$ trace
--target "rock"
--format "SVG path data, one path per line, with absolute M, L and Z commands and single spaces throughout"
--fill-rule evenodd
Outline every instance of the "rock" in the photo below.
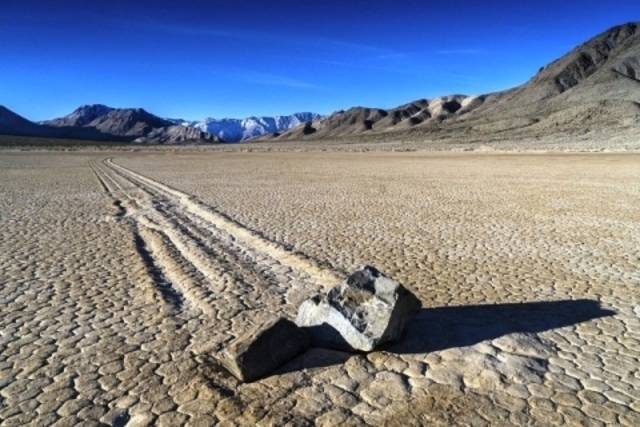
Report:
M 331 289 L 326 296 L 317 295 L 303 302 L 300 307 L 295 322 L 307 332 L 314 346 L 350 351 L 370 351 L 384 343 L 398 340 L 408 319 L 421 308 L 421 304 L 417 297 L 399 283 L 387 277 L 375 268 L 370 266 L 365 266 L 352 274 L 341 284 Z
M 294 323 L 284 318 L 276 318 L 261 325 L 252 331 L 238 338 L 218 354 L 216 358 L 220 364 L 241 381 L 245 382 L 252 381 L 264 376 L 305 350 L 309 347 L 309 336 Z
M 316 128 L 313 127 L 312 122 L 306 122 L 304 125 L 304 129 L 303 127 L 302 132 L 304 135 L 308 135 L 316 132 Z

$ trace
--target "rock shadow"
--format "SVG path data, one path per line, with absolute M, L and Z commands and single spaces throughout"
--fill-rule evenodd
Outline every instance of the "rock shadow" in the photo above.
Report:
M 398 354 L 418 354 L 474 345 L 483 341 L 495 339 L 513 333 L 536 333 L 577 324 L 597 318 L 612 316 L 617 312 L 602 307 L 598 300 L 579 299 L 575 300 L 544 301 L 507 304 L 496 304 L 427 308 L 423 308 L 406 324 L 403 336 L 400 341 L 383 346 L 380 351 Z M 278 369 L 272 374 L 281 374 L 308 369 L 326 367 L 343 363 L 356 354 L 321 348 L 313 347 L 308 351 L 300 355 Z
M 598 300 L 579 299 L 575 300 L 544 301 L 507 304 L 497 304 L 428 308 L 421 309 L 406 325 L 402 339 L 398 342 L 385 345 L 382 350 L 398 354 L 427 353 L 457 347 L 470 346 L 488 340 L 492 340 L 511 333 L 536 333 L 577 324 L 597 318 L 612 316 L 617 312 L 603 308 Z

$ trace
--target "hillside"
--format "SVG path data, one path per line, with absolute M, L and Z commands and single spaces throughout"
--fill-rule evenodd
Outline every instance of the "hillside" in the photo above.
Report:
M 140 108 L 112 108 L 97 104 L 95 105 L 87 105 L 80 107 L 70 114 L 61 118 L 43 122 L 43 124 L 50 126 L 67 129 L 69 131 L 74 128 L 83 128 L 92 129 L 103 135 L 117 137 L 135 138 L 144 136 L 151 132 L 153 129 L 171 126 L 171 123 Z
M 100 104 L 95 104 L 91 105 L 84 105 L 75 110 L 69 115 L 51 120 L 40 122 L 44 125 L 58 127 L 80 127 L 89 125 L 93 121 L 110 113 L 116 109 Z
M 640 23 L 628 23 L 610 29 L 582 44 L 560 58 L 541 68 L 527 83 L 507 91 L 477 96 L 454 95 L 428 100 L 422 99 L 388 110 L 359 107 L 334 113 L 324 119 L 270 138 L 273 139 L 316 139 L 360 136 L 365 137 L 383 133 L 401 137 L 427 136 L 432 138 L 451 137 L 488 137 L 506 134 L 515 136 L 560 133 L 582 134 L 601 127 L 626 129 L 640 119 Z
M 30 121 L 1 105 L 0 106 L 0 134 L 31 136 L 52 136 L 54 132 L 45 127 L 39 125 Z

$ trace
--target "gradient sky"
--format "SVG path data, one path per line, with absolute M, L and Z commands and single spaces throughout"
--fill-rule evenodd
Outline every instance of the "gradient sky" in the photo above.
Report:
M 477 1 L 327 0 L 312 2 L 297 0 L 171 1 L 3 0 L 0 21 L 0 104 L 34 121 L 66 115 L 82 104 L 101 103 L 116 107 L 142 107 L 162 117 L 194 119 L 286 114 L 301 111 L 327 113 L 357 105 L 388 108 L 417 99 L 455 93 L 480 94 L 512 87 L 528 80 L 538 69 L 583 42 L 614 25 L 640 20 L 639 0 L 593 1 Z

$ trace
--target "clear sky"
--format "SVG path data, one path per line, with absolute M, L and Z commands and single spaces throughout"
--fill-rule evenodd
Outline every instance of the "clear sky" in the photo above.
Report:
M 142 107 L 155 114 L 166 117 L 194 119 L 286 114 L 301 111 L 327 113 L 357 105 L 388 108 L 417 99 L 455 93 L 478 94 L 509 88 L 527 81 L 539 68 L 613 25 L 640 20 L 639 0 L 524 1 L 518 0 L 437 1 L 391 0 L 323 0 L 312 2 L 301 0 L 189 0 L 159 1 L 137 0 L 82 1 L 72 0 L 2 0 L 0 15 L 0 104 L 34 121 L 63 116 L 83 104 L 100 103 L 115 107 Z

